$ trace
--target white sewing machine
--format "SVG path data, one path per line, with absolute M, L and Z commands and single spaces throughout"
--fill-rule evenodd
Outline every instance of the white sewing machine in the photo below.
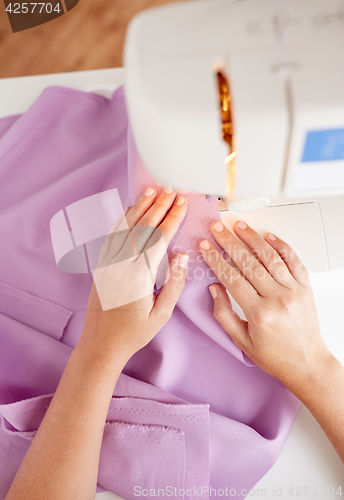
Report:
M 344 0 L 202 0 L 170 5 L 145 11 L 136 16 L 129 26 L 125 48 L 126 94 L 131 121 L 137 145 L 144 162 L 157 180 L 174 187 L 204 193 L 226 196 L 230 204 L 236 199 L 262 197 L 261 204 L 266 204 L 270 198 L 323 195 L 329 193 L 344 193 L 344 16 Z M 251 202 L 254 209 L 258 202 Z
M 305 262 L 311 273 L 324 276 L 329 269 L 344 268 L 344 232 L 339 230 L 344 207 L 344 161 L 344 0 L 204 0 L 169 5 L 145 11 L 136 16 L 129 26 L 125 47 L 126 95 L 130 118 L 137 147 L 145 165 L 153 177 L 164 186 L 223 197 L 229 210 L 222 218 L 229 226 L 237 218 L 245 218 L 261 230 L 282 231 L 297 251 L 305 257 Z M 232 214 L 284 203 L 293 204 L 252 214 Z M 321 200 L 321 205 L 300 203 L 295 202 Z M 307 223 L 307 240 L 303 237 Z
M 274 231 L 297 249 L 314 276 L 325 277 L 313 284 L 324 341 L 344 364 L 344 228 L 344 138 L 344 0 L 245 0 L 205 0 L 185 4 L 178 4 L 150 10 L 139 15 L 129 29 L 126 47 L 126 68 L 7 79 L 0 80 L 0 117 L 24 112 L 48 85 L 62 85 L 110 96 L 114 89 L 125 83 L 131 122 L 139 151 L 148 170 L 162 185 L 226 197 L 228 206 L 249 198 L 248 204 L 234 205 L 236 209 L 257 208 L 270 200 L 276 206 L 242 214 L 224 210 L 221 217 L 229 226 L 235 218 L 243 218 L 262 231 Z M 344 468 L 320 427 L 302 405 L 279 460 L 255 487 L 255 496 L 270 499 L 276 496 L 284 500 L 297 496 L 304 498 L 309 488 L 311 498 L 341 497 L 326 488 L 344 491 Z M 217 73 L 219 69 L 228 81 L 220 99 Z M 116 499 L 111 493 L 98 493 L 97 500 Z M 223 127 L 222 116 L 231 127 Z M 220 137 L 225 132 L 227 143 Z M 230 108 L 231 121 L 226 112 Z

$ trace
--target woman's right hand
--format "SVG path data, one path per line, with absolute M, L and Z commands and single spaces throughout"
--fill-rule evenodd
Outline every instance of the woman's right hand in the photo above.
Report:
M 200 244 L 200 250 L 205 261 L 212 269 L 224 286 L 217 284 L 209 287 L 214 299 L 214 316 L 240 349 L 263 370 L 279 380 L 303 402 L 320 424 L 344 464 L 344 367 L 328 349 L 322 339 L 308 273 L 298 256 L 284 241 L 270 234 L 264 239 L 241 220 L 234 225 L 234 232 L 246 246 L 237 240 L 232 233 L 220 222 L 216 222 L 210 227 L 214 237 L 238 269 L 228 263 L 209 241 L 205 240 Z M 247 321 L 243 320 L 233 311 L 225 287 L 244 311 Z
M 264 239 L 242 221 L 235 224 L 234 231 L 247 248 L 220 222 L 214 223 L 211 227 L 212 234 L 217 242 L 225 251 L 237 268 L 231 265 L 215 248 L 210 242 L 204 241 L 200 244 L 200 250 L 203 257 L 225 287 L 215 284 L 210 286 L 210 291 L 214 299 L 214 316 L 238 347 L 263 370 L 279 380 L 297 395 L 302 387 L 303 391 L 326 376 L 328 365 L 334 358 L 322 340 L 312 291 L 310 285 L 308 272 L 295 252 L 283 241 L 271 234 Z M 243 320 L 233 311 L 226 289 L 242 308 L 248 321 Z

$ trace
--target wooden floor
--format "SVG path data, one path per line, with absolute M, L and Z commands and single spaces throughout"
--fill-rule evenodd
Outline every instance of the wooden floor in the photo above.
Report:
M 122 50 L 126 28 L 131 18 L 138 12 L 149 7 L 181 0 L 80 0 L 78 5 L 68 13 L 44 25 L 21 32 L 13 34 L 5 10 L 4 2 L 0 0 L 0 77 L 10 77 L 105 68 L 122 66 Z

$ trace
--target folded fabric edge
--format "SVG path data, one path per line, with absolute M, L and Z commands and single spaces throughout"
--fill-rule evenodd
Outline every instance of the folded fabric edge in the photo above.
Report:
M 185 432 L 179 429 L 167 426 L 158 425 L 142 424 L 137 424 L 129 423 L 121 421 L 106 421 L 105 427 L 113 427 L 127 429 L 132 429 L 140 431 L 141 430 L 154 431 L 158 431 L 176 434 L 185 435 Z
M 65 94 L 74 94 L 95 101 L 105 102 L 103 103 L 109 102 L 109 99 L 105 97 L 95 93 L 91 91 L 86 91 L 60 85 L 51 85 L 53 86 L 46 87 L 43 91 L 41 95 L 48 93 L 52 91 L 55 92 L 59 92 Z M 113 95 L 120 89 L 124 86 L 120 86 L 114 90 Z
M 40 332 L 58 341 L 62 340 L 63 334 L 68 323 L 73 314 L 72 311 L 48 299 L 39 296 L 10 284 L 0 281 L 0 296 L 2 299 L 0 306 L 0 312 L 8 317 Z

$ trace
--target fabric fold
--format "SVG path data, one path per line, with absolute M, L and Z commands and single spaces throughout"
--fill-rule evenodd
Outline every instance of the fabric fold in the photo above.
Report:
M 137 425 L 117 421 L 106 424 L 100 458 L 100 470 L 98 482 L 106 489 L 111 491 L 115 488 L 118 495 L 127 500 L 133 500 L 140 496 L 145 496 L 149 497 L 166 495 L 170 490 L 169 499 L 182 500 L 179 494 L 175 495 L 174 491 L 181 492 L 185 487 L 185 433 L 177 429 L 155 425 Z M 128 474 L 131 478 L 131 485 L 127 480 Z
M 103 437 L 98 483 L 103 488 L 114 491 L 128 500 L 135 498 L 135 487 L 143 489 L 167 491 L 172 486 L 178 490 L 200 488 L 209 484 L 209 443 L 210 425 L 208 405 L 176 404 L 162 403 L 156 400 L 128 397 L 114 397 L 111 401 Z M 24 400 L 0 406 L 0 414 L 3 430 L 6 434 L 32 440 L 50 404 L 53 394 Z M 179 494 L 171 498 L 180 498 Z
M 65 328 L 73 313 L 64 307 L 42 298 L 2 282 L 0 282 L 0 313 L 27 325 L 32 328 L 48 335 L 57 340 L 61 340 Z

